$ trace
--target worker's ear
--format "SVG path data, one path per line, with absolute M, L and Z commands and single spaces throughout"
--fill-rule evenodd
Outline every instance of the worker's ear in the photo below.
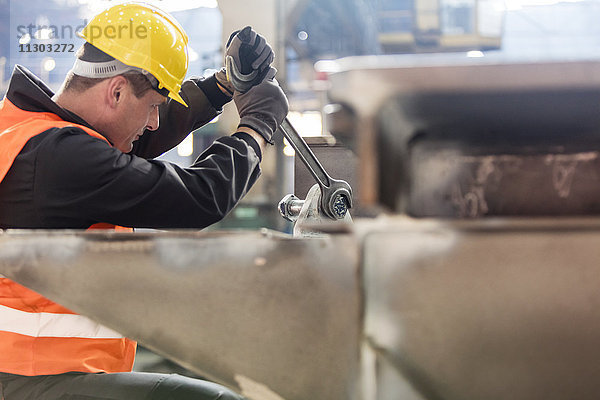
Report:
M 117 76 L 110 79 L 107 89 L 108 92 L 109 106 L 116 108 L 123 100 L 123 95 L 128 83 L 126 79 L 122 76 Z

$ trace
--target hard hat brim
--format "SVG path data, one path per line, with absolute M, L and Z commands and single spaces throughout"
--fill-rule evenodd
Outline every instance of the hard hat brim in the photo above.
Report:
M 169 97 L 174 100 L 181 104 L 187 108 L 188 106 L 186 102 L 183 99 L 178 93 L 170 92 L 169 93 L 168 97 Z

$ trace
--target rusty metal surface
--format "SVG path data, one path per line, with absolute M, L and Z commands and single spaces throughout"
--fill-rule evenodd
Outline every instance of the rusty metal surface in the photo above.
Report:
M 255 398 L 268 398 L 255 393 L 270 393 L 272 399 L 354 399 L 356 391 L 360 319 L 358 281 L 358 252 L 353 238 L 347 235 L 298 240 L 269 233 L 248 233 L 204 234 L 180 232 L 120 234 L 119 233 L 9 232 L 0 235 L 0 273 L 21 283 L 74 310 L 88 316 L 134 339 L 193 370 Z
M 600 246 L 600 219 L 496 220 L 448 223 L 400 219 L 364 230 L 366 310 L 365 332 L 371 347 L 382 364 L 392 364 L 398 375 L 407 378 L 412 388 L 424 398 L 432 400 L 483 399 L 491 400 L 538 399 L 595 399 L 600 389 L 600 374 L 597 365 L 600 354 Z M 400 378 L 386 382 L 386 375 L 376 371 L 378 399 L 392 399 Z
M 415 146 L 411 153 L 411 166 L 412 176 L 408 210 L 413 216 L 472 218 L 503 215 L 577 215 L 596 214 L 600 212 L 600 152 L 591 150 L 576 152 L 548 153 L 539 151 L 528 154 L 482 154 L 451 146 L 438 147 Z

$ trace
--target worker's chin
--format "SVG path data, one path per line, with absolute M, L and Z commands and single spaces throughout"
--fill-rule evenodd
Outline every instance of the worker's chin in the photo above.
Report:
M 132 151 L 133 149 L 133 143 L 131 142 L 126 142 L 128 143 L 123 143 L 117 146 L 115 146 L 116 148 L 124 153 L 128 153 Z

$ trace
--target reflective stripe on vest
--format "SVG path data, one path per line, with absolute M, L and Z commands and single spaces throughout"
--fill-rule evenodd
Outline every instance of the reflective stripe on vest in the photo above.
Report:
M 105 327 L 71 311 L 31 290 L 4 277 L 0 277 L 0 372 L 24 375 L 41 375 L 58 374 L 72 371 L 83 372 L 122 372 L 131 371 L 135 356 L 136 343 Z M 57 115 L 51 113 L 29 112 L 18 108 L 5 98 L 0 104 L 0 181 L 4 178 L 18 154 L 32 137 L 49 129 L 73 126 L 81 129 L 91 136 L 107 141 L 103 136 L 87 127 L 61 120 Z M 96 229 L 115 229 L 115 225 L 105 224 L 96 224 L 89 228 Z
M 23 311 L 0 305 L 0 331 L 5 331 L 9 330 L 14 333 L 34 337 L 67 337 L 90 338 L 117 339 L 124 338 L 121 334 L 98 324 L 87 318 L 76 314 L 61 314 L 46 312 L 39 312 L 35 313 Z

